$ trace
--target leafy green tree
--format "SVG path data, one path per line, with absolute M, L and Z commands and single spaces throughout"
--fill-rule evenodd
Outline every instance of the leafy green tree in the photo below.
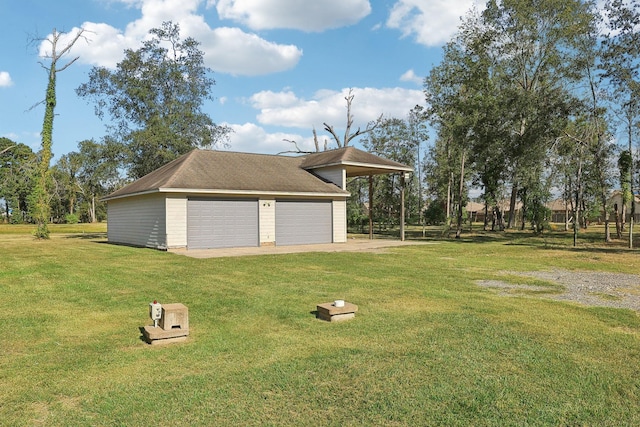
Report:
M 607 0 L 604 8 L 609 31 L 602 43 L 604 77 L 610 81 L 614 88 L 614 98 L 626 124 L 628 141 L 627 154 L 631 157 L 630 161 L 633 166 L 633 142 L 640 117 L 640 104 L 636 101 L 640 95 L 640 64 L 637 59 L 640 54 L 640 32 L 638 28 L 640 24 L 640 0 Z M 629 229 L 629 246 L 633 248 L 633 224 L 635 213 L 635 203 L 632 202 Z M 627 185 L 632 192 L 634 186 L 633 179 L 634 173 L 632 169 L 626 176 L 629 181 Z
M 97 209 L 101 207 L 104 208 L 104 203 L 99 202 L 99 197 L 103 196 L 116 189 L 121 183 L 121 177 L 118 169 L 119 163 L 119 159 L 118 146 L 111 143 L 108 139 L 101 143 L 97 143 L 92 140 L 85 140 L 80 142 L 78 146 L 79 150 L 78 153 L 80 160 L 80 168 L 78 174 L 81 189 L 84 201 L 87 207 L 87 211 L 88 221 L 92 223 L 98 221 Z
M 98 143 L 92 140 L 83 140 L 78 145 L 78 151 L 74 151 L 62 156 L 53 168 L 53 178 L 56 197 L 52 202 L 52 209 L 58 219 L 62 219 L 69 215 L 75 215 L 88 222 L 97 222 L 97 210 L 100 204 L 98 199 L 112 191 L 122 182 L 118 169 L 119 147 L 108 142 Z M 82 207 L 82 212 L 78 212 L 79 207 Z
M 490 0 L 483 14 L 483 23 L 492 30 L 491 51 L 497 52 L 499 64 L 498 69 L 504 110 L 502 116 L 509 125 L 511 137 L 506 148 L 509 155 L 509 171 L 512 188 L 510 206 L 509 228 L 515 224 L 515 208 L 518 194 L 538 192 L 545 177 L 535 174 L 544 172 L 544 163 L 553 142 L 564 128 L 567 117 L 571 114 L 574 100 L 569 88 L 580 79 L 575 72 L 575 62 L 580 54 L 575 44 L 578 36 L 590 32 L 595 17 L 588 1 L 576 0 L 506 0 L 502 1 Z M 529 186 L 533 187 L 530 191 L 525 188 Z
M 78 202 L 78 195 L 80 191 L 79 172 L 81 165 L 81 159 L 77 152 L 70 152 L 60 157 L 60 158 L 52 168 L 53 187 L 55 196 L 52 200 L 51 207 L 54 217 L 60 219 L 64 218 L 68 214 L 75 215 Z
M 378 126 L 371 130 L 362 141 L 363 146 L 370 152 L 379 156 L 408 165 L 415 165 L 417 161 L 417 147 L 420 142 L 412 132 L 409 121 L 396 118 L 383 118 Z M 374 180 L 374 200 L 373 213 L 379 224 L 393 225 L 398 224 L 400 217 L 398 208 L 401 204 L 400 195 L 403 182 L 400 176 L 392 175 L 376 176 Z M 418 205 L 418 183 L 416 178 L 413 174 L 411 178 L 406 184 L 406 200 L 405 205 L 410 207 L 409 211 L 416 220 L 419 216 Z
M 437 181 L 446 182 L 446 195 L 441 193 L 437 199 L 446 200 L 447 217 L 454 210 L 456 218 L 456 238 L 461 236 L 464 210 L 468 196 L 467 185 L 472 169 L 479 151 L 494 152 L 487 146 L 500 143 L 496 131 L 501 127 L 494 124 L 499 117 L 493 114 L 495 93 L 490 75 L 494 63 L 486 48 L 490 34 L 483 27 L 479 17 L 472 14 L 463 22 L 459 34 L 444 49 L 444 57 L 442 63 L 432 69 L 425 81 L 424 87 L 430 120 L 437 130 L 438 136 L 432 152 L 430 167 L 432 172 L 438 175 Z
M 27 145 L 15 142 L 7 138 L 0 137 L 0 199 L 2 199 L 4 205 L 0 212 L 4 211 L 4 222 L 25 222 L 28 209 L 28 198 L 33 186 L 34 182 L 35 169 L 37 164 L 37 157 Z
M 437 162 L 448 161 L 449 167 L 438 163 L 438 180 L 443 186 L 446 176 L 447 200 L 452 200 L 450 188 L 457 187 L 458 193 L 452 206 L 456 209 L 458 236 L 461 229 L 465 194 L 464 189 L 469 180 L 483 189 L 482 197 L 487 207 L 497 202 L 507 186 L 511 187 L 509 227 L 515 226 L 516 200 L 523 202 L 523 222 L 527 217 L 534 222 L 534 229 L 542 230 L 546 212 L 544 206 L 550 195 L 549 155 L 554 143 L 566 127 L 566 123 L 579 109 L 580 103 L 575 93 L 583 80 L 577 64 L 582 54 L 579 48 L 580 36 L 592 32 L 596 20 L 592 3 L 579 0 L 560 1 L 556 0 L 490 0 L 481 15 L 472 10 L 463 21 L 454 39 L 445 46 L 442 63 L 433 69 L 425 81 L 425 92 L 431 118 L 438 131 L 438 136 L 431 159 Z M 454 173 L 451 167 L 455 162 L 459 171 Z
M 126 49 L 124 58 L 113 71 L 103 67 L 94 67 L 89 74 L 89 81 L 75 89 L 78 95 L 95 103 L 96 114 L 102 119 L 106 113 L 111 116 L 113 124 L 110 128 L 110 137 L 123 145 L 126 156 L 125 161 L 130 178 L 139 178 L 196 147 L 206 148 L 225 143 L 229 128 L 215 124 L 209 116 L 202 112 L 203 103 L 212 97 L 212 87 L 216 82 L 209 76 L 211 70 L 204 66 L 203 52 L 199 50 L 199 42 L 191 38 L 181 39 L 178 25 L 171 22 L 164 22 L 161 27 L 150 30 L 150 38 L 137 50 Z

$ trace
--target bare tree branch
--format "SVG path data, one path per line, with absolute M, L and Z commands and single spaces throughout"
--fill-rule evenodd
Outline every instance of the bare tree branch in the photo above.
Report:
M 295 148 L 295 150 L 290 150 L 279 152 L 278 155 L 288 153 L 310 154 L 314 153 L 310 151 L 305 151 L 300 149 L 296 141 L 294 140 L 283 139 L 283 141 L 285 141 L 294 144 Z
M 13 148 L 17 146 L 18 145 L 11 145 L 13 146 L 9 146 L 5 148 L 1 151 L 0 150 L 0 155 L 3 154 Z
M 314 145 L 315 143 L 316 152 L 319 152 L 319 144 L 317 136 L 317 133 L 314 125 L 313 129 Z
M 324 128 L 327 132 L 331 134 L 339 147 L 347 147 L 352 140 L 357 137 L 363 135 L 372 131 L 381 123 L 383 116 L 382 114 L 374 121 L 368 123 L 366 128 L 362 131 L 359 127 L 355 133 L 351 133 L 351 127 L 353 124 L 353 117 L 351 110 L 352 102 L 355 96 L 352 89 L 349 89 L 349 93 L 345 98 L 347 105 L 347 120 L 344 138 L 341 140 L 338 136 L 333 126 L 331 126 L 325 122 L 323 122 Z M 326 149 L 326 143 L 325 145 L 325 151 Z
M 353 122 L 353 116 L 351 113 L 351 105 L 354 98 L 353 90 L 351 87 L 348 94 L 345 98 L 347 105 L 347 122 L 343 142 L 344 142 L 343 146 L 347 146 L 349 141 L 353 138 L 349 136 L 351 126 L 352 126 Z M 359 133 L 359 128 L 358 131 Z
M 333 126 L 328 125 L 325 121 L 324 123 L 323 121 L 324 129 L 332 135 L 338 146 L 338 147 L 342 147 L 342 144 L 333 127 Z
M 52 64 L 51 67 L 56 67 L 57 62 L 60 58 L 69 53 L 71 49 L 80 38 L 84 39 L 88 42 L 87 38 L 83 35 L 88 31 L 81 27 L 70 42 L 66 44 L 64 48 L 59 52 L 57 52 L 57 47 L 61 37 L 67 33 L 63 32 L 59 32 L 54 28 L 50 38 L 42 39 L 40 40 L 50 42 L 52 50 L 50 55 L 48 54 L 44 55 L 44 57 L 52 60 Z M 60 72 L 65 70 L 79 59 L 78 55 L 60 68 L 54 68 L 54 72 Z M 40 65 L 47 70 L 51 69 L 41 62 Z

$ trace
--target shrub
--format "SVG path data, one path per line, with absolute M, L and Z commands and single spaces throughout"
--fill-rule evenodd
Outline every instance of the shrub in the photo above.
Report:
M 68 214 L 66 215 L 65 216 L 65 222 L 68 224 L 77 224 L 79 221 L 79 219 L 77 215 L 75 214 Z

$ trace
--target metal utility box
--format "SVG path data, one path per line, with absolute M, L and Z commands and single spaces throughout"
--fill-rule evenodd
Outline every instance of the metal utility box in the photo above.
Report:
M 149 304 L 149 314 L 151 319 L 155 321 L 161 319 L 162 311 L 162 305 L 154 301 L 155 302 Z

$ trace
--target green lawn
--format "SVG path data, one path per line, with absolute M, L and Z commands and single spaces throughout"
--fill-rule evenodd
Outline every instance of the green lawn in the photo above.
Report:
M 70 229 L 53 228 L 51 241 L 35 241 L 26 229 L 20 232 L 10 226 L 0 226 L 0 425 L 98 425 L 148 426 L 157 421 L 161 425 L 326 425 L 330 426 L 507 425 L 640 425 L 640 316 L 629 310 L 588 307 L 533 297 L 504 297 L 474 284 L 474 280 L 511 278 L 501 272 L 558 268 L 633 273 L 640 272 L 640 255 L 619 245 L 600 247 L 598 234 L 582 235 L 582 248 L 571 248 L 571 235 L 559 232 L 538 238 L 526 233 L 478 234 L 459 240 L 438 240 L 436 232 L 426 238 L 433 244 L 392 249 L 386 253 L 314 253 L 233 258 L 193 259 L 165 252 L 105 244 L 104 225 Z M 190 337 L 186 343 L 150 347 L 141 340 L 140 327 L 150 323 L 147 304 L 155 299 L 162 303 L 181 302 L 189 307 Z M 316 304 L 343 298 L 360 306 L 356 318 L 344 323 L 324 323 L 313 316 Z

